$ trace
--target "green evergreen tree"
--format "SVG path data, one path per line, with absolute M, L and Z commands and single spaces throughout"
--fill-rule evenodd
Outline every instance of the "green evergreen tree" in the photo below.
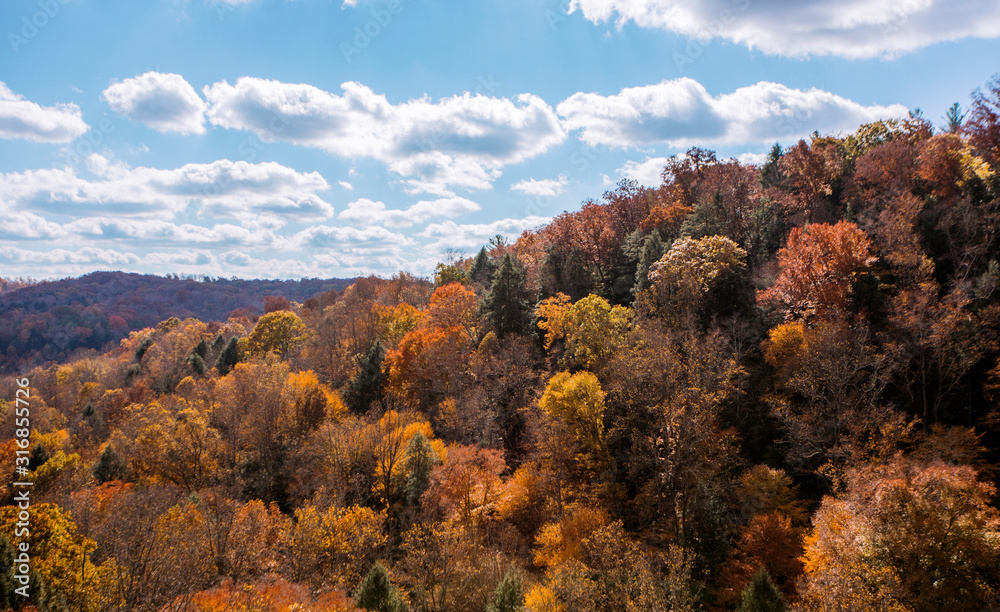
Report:
M 402 466 L 405 475 L 404 486 L 404 498 L 406 503 L 411 506 L 418 505 L 421 497 L 430 484 L 430 475 L 434 466 L 439 463 L 440 459 L 431 447 L 423 434 L 419 432 L 412 437 L 407 449 Z
M 234 335 L 230 339 L 225 348 L 220 355 L 216 363 L 216 368 L 222 376 L 228 374 L 239 361 L 238 340 Z
M 485 247 L 483 247 L 474 259 L 469 270 L 469 278 L 471 282 L 487 286 L 491 284 L 493 275 L 495 271 L 496 266 L 490 257 Z
M 635 282 L 633 289 L 634 295 L 650 286 L 648 275 L 649 268 L 663 256 L 665 250 L 665 246 L 658 231 L 654 230 L 645 238 L 636 271 Z
M 99 460 L 93 469 L 93 475 L 99 484 L 114 480 L 125 480 L 128 475 L 128 468 L 125 462 L 109 443 L 102 453 Z
M 737 612 L 786 612 L 787 604 L 784 598 L 772 581 L 767 569 L 761 568 L 753 577 L 743 591 L 741 602 Z
M 147 351 L 152 346 L 153 342 L 152 338 L 147 337 L 138 345 L 134 351 L 134 358 L 136 362 L 140 362 L 142 358 Z
M 946 133 L 957 134 L 963 124 L 965 117 L 965 113 L 962 112 L 960 104 L 956 101 L 948 110 L 945 116 L 946 124 L 944 129 Z
M 49 454 L 43 445 L 37 444 L 32 449 L 29 456 L 28 470 L 36 470 L 47 462 L 49 458 Z
M 515 568 L 511 566 L 495 589 L 494 602 L 487 607 L 486 612 L 517 612 L 522 609 L 524 597 L 521 573 Z
M 207 370 L 207 365 L 202 357 L 196 351 L 188 356 L 187 361 L 196 375 L 200 376 L 204 375 Z
M 381 562 L 376 562 L 360 584 L 355 595 L 357 606 L 366 610 L 380 612 L 401 612 L 405 611 L 405 605 L 397 589 L 391 582 L 387 572 Z
M 766 188 L 771 187 L 778 187 L 781 182 L 781 176 L 779 163 L 783 153 L 782 149 L 779 143 L 775 143 L 772 148 L 765 163 L 760 168 L 760 181 L 762 186 Z
M 528 332 L 531 321 L 532 304 L 529 299 L 525 281 L 525 273 L 520 263 L 507 252 L 494 275 L 492 284 L 484 299 L 482 310 L 499 339 L 511 333 L 524 334 Z
M 383 369 L 383 362 L 387 351 L 381 341 L 376 340 L 365 355 L 358 359 L 359 370 L 355 377 L 348 381 L 344 389 L 343 398 L 346 405 L 351 411 L 359 414 L 367 412 L 372 403 L 381 401 L 384 395 L 384 389 L 387 378 Z
M 206 340 L 202 339 L 196 346 L 193 352 L 203 358 L 205 358 L 207 354 L 208 350 L 208 344 Z

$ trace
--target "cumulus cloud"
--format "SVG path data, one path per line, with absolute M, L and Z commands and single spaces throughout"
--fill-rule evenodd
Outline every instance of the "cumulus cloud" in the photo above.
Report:
M 764 164 L 768 159 L 768 154 L 764 153 L 742 153 L 735 158 L 741 165 L 754 165 L 759 166 Z
M 906 117 L 909 111 L 902 105 L 862 105 L 832 93 L 817 89 L 801 90 L 766 81 L 714 97 L 697 81 L 686 77 L 651 85 L 624 89 L 617 94 L 607 96 L 591 93 L 576 93 L 557 106 L 567 128 L 581 130 L 581 140 L 590 145 L 627 146 L 646 146 L 660 144 L 681 148 L 697 145 L 730 145 L 773 142 L 801 137 L 815 130 L 825 133 L 854 129 L 860 124 L 883 118 Z
M 253 229 L 230 224 L 218 224 L 211 226 L 204 226 L 186 223 L 179 224 L 157 219 L 129 219 L 98 217 L 90 217 L 73 221 L 63 227 L 64 231 L 89 239 L 111 240 L 117 243 L 132 241 L 145 246 L 168 244 L 176 246 L 185 245 L 211 244 L 215 246 L 231 245 L 261 247 L 281 248 L 288 242 L 269 229 Z
M 88 170 L 97 178 L 84 178 L 72 167 L 24 171 L 0 174 L 0 200 L 13 210 L 30 210 L 81 217 L 96 216 L 147 217 L 169 219 L 191 207 L 201 215 L 242 219 L 255 218 L 261 214 L 277 215 L 299 220 L 320 220 L 333 216 L 333 207 L 315 193 L 328 189 L 330 185 L 317 173 L 302 173 L 273 162 L 254 164 L 243 161 L 220 160 L 206 164 L 187 164 L 177 169 L 132 168 L 122 163 L 114 163 L 96 153 L 87 159 Z
M 201 134 L 205 132 L 204 115 L 207 106 L 191 85 L 181 75 L 153 72 L 147 73 L 112 84 L 103 93 L 104 98 L 114 112 L 131 120 L 143 123 L 159 132 L 176 132 L 182 134 Z
M 58 104 L 52 107 L 45 107 L 30 101 L 15 93 L 4 83 L 0 81 L 0 139 L 21 139 L 46 143 L 67 143 L 87 132 L 89 127 L 83 120 L 79 107 L 75 104 Z
M 511 240 L 515 240 L 526 230 L 534 229 L 551 222 L 551 217 L 528 216 L 521 218 L 507 218 L 488 223 L 478 224 L 460 224 L 450 221 L 428 225 L 418 236 L 435 240 L 427 246 L 428 252 L 442 253 L 449 249 L 460 249 L 477 250 L 495 236 L 499 234 Z
M 11 240 L 53 240 L 65 238 L 68 234 L 67 230 L 57 223 L 52 222 L 38 215 L 28 212 L 15 212 L 8 214 L 0 214 L 0 239 Z
M 388 210 L 383 202 L 376 202 L 365 198 L 349 203 L 347 209 L 341 212 L 337 218 L 356 225 L 371 225 L 376 224 L 399 228 L 410 227 L 436 217 L 453 217 L 463 214 L 480 210 L 479 204 L 463 197 L 452 197 L 440 199 L 420 201 L 404 210 Z
M 565 134 L 553 109 L 536 95 L 522 94 L 513 99 L 466 94 L 434 101 L 426 97 L 395 104 L 356 81 L 343 83 L 340 95 L 305 84 L 293 84 L 243 76 L 233 86 L 224 80 L 203 89 L 209 104 L 208 119 L 217 126 L 254 132 L 265 142 L 283 141 L 318 148 L 344 158 L 372 158 L 380 161 L 409 182 L 413 190 L 447 195 L 443 184 L 475 189 L 488 189 L 506 165 L 532 158 L 564 140 Z
M 623 167 L 618 170 L 618 173 L 625 178 L 634 180 L 645 186 L 652 187 L 658 187 L 662 182 L 662 172 L 669 159 L 666 157 L 648 157 L 641 162 L 635 161 L 627 161 Z
M 569 13 L 580 11 L 585 18 L 595 23 L 614 21 L 620 26 L 631 21 L 641 27 L 664 30 L 701 41 L 718 38 L 771 54 L 799 57 L 814 55 L 831 55 L 852 58 L 891 57 L 940 42 L 971 38 L 994 38 L 1000 35 L 1000 5 L 992 0 L 801 0 L 793 2 L 746 0 L 570 0 Z
M 117 266 L 135 264 L 140 263 L 140 258 L 132 253 L 124 253 L 116 250 L 91 247 L 82 247 L 76 250 L 71 250 L 62 248 L 37 250 L 14 247 L 0 247 L 0 263 L 7 264 L 24 264 L 52 266 L 62 264 L 77 264 L 107 266 Z
M 378 226 L 371 226 L 363 228 L 320 225 L 303 230 L 291 237 L 290 242 L 294 249 L 333 249 L 336 253 L 346 255 L 384 255 L 389 254 L 399 256 L 403 254 L 405 248 L 416 244 L 412 239 L 400 233 Z
M 539 180 L 531 179 L 523 180 L 511 186 L 511 190 L 520 192 L 526 195 L 541 196 L 548 196 L 552 197 L 564 193 L 568 184 L 568 179 L 565 175 L 561 175 L 556 179 L 549 179 Z

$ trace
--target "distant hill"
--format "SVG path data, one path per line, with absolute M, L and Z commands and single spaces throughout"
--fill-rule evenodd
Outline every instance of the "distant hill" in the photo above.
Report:
M 129 332 L 151 326 L 172 316 L 225 321 L 234 310 L 245 309 L 248 314 L 261 314 L 265 296 L 281 296 L 300 303 L 312 296 L 332 290 L 341 291 L 352 283 L 353 279 L 251 280 L 200 280 L 119 272 L 95 272 L 82 277 L 28 284 L 0 293 L 0 372 L 11 372 L 54 360 L 63 360 L 79 349 L 103 349 L 127 336 Z

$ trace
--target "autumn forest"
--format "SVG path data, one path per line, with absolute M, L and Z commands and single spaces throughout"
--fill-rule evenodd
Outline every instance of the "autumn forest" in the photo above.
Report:
M 185 295 L 158 293 L 98 309 L 95 301 L 155 283 L 147 277 L 79 279 L 71 299 L 54 298 L 47 284 L 12 278 L 0 284 L 0 337 L 3 504 L 0 513 L 0 609 L 51 611 L 426 612 L 913 611 L 1000 609 L 1000 513 L 995 482 L 1000 464 L 1000 77 L 995 77 L 938 127 L 918 113 L 774 148 L 763 165 L 745 165 L 698 147 L 670 160 L 656 189 L 628 181 L 512 241 L 498 235 L 473 256 L 450 256 L 429 280 L 408 274 L 296 286 L 187 279 Z M 25 466 L 16 462 L 20 387 L 30 389 L 30 433 Z M 21 541 L 30 544 L 30 596 L 19 594 L 15 560 Z M 30 534 L 21 529 L 16 481 L 30 482 Z

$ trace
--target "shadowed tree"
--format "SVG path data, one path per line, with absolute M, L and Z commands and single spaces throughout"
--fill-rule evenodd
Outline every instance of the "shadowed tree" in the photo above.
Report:
M 381 562 L 376 562 L 358 587 L 355 597 L 358 607 L 374 612 L 401 612 L 406 608 L 396 588 L 391 582 L 387 572 Z
M 738 608 L 738 612 L 785 612 L 787 605 L 780 592 L 771 580 L 767 570 L 762 568 L 753 577 L 743 592 L 741 602 Z
M 524 271 L 520 263 L 508 253 L 503 257 L 500 265 L 494 274 L 492 284 L 484 299 L 482 311 L 500 340 L 509 333 L 524 334 L 528 332 L 531 320 L 531 305 L 526 287 Z
M 384 390 L 387 378 L 383 369 L 383 361 L 387 352 L 381 341 L 376 340 L 371 346 L 365 355 L 358 357 L 358 372 L 347 384 L 344 390 L 344 402 L 353 413 L 365 413 L 373 403 L 380 402 L 384 396 Z

